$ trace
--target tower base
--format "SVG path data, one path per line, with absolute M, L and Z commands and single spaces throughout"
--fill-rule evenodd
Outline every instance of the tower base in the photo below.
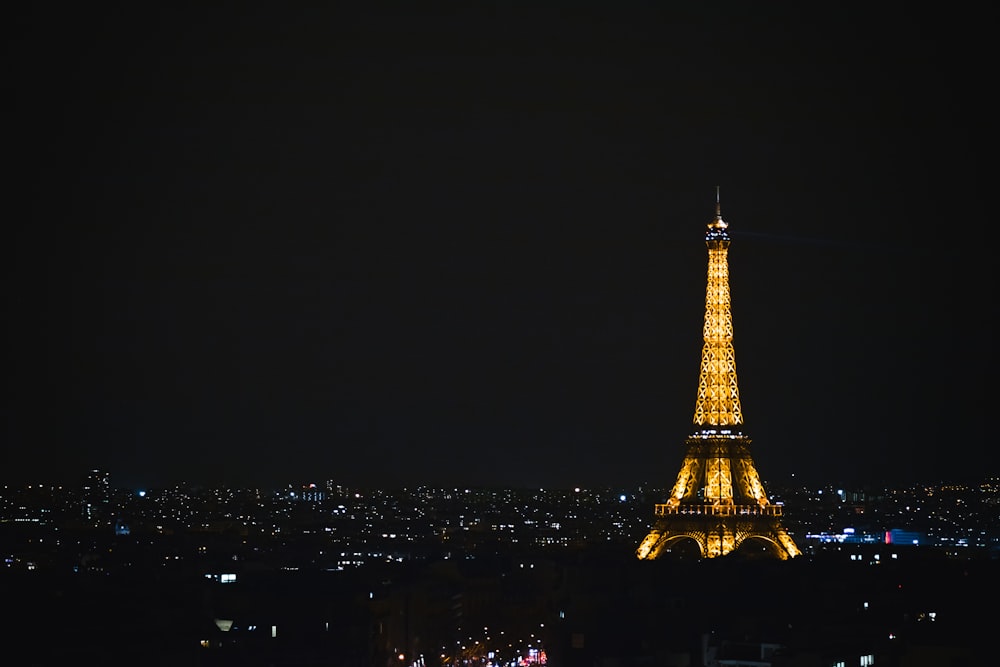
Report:
M 758 541 L 768 554 L 783 560 L 800 555 L 800 551 L 777 517 L 778 506 L 767 506 L 769 512 L 761 513 L 761 508 L 754 506 L 699 506 L 687 505 L 671 511 L 663 506 L 658 506 L 658 512 L 664 514 L 638 547 L 636 554 L 641 560 L 654 560 L 669 552 L 675 547 L 682 547 L 684 541 L 691 540 L 697 545 L 701 558 L 714 558 L 749 548 L 749 543 Z

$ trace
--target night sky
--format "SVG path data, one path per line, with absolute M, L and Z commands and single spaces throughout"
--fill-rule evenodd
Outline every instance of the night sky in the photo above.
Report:
M 113 485 L 131 488 L 179 483 L 274 486 L 332 479 L 347 485 L 629 486 L 673 484 L 692 425 L 700 356 L 707 259 L 704 237 L 719 185 L 732 239 L 730 261 L 737 367 L 746 426 L 764 484 L 933 481 L 1000 472 L 992 421 L 995 413 L 993 194 L 978 167 L 985 144 L 983 16 L 930 13 L 911 4 L 795 9 L 772 3 L 625 3 L 563 9 L 424 4 L 422 10 L 268 9 L 78 9 L 62 14 L 54 6 L 9 17 L 7 48 L 5 270 L 8 392 L 0 483 L 76 481 L 92 466 L 110 469 Z

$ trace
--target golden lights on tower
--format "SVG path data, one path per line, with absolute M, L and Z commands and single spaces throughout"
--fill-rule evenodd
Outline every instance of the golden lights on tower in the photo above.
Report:
M 728 554 L 753 541 L 761 542 L 772 555 L 783 559 L 799 555 L 799 550 L 780 523 L 782 505 L 769 502 L 750 453 L 751 439 L 735 428 L 743 424 L 736 371 L 729 279 L 728 252 L 730 241 L 717 190 L 716 213 L 707 230 L 705 240 L 708 251 L 708 267 L 702 352 L 697 395 L 693 421 L 696 431 L 685 440 L 685 457 L 666 503 L 654 505 L 655 525 L 636 550 L 639 559 L 656 559 L 683 541 L 694 540 L 703 558 L 710 558 Z

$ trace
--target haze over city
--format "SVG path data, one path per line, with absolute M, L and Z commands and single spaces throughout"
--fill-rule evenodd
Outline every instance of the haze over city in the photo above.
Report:
M 1000 468 L 987 428 L 994 363 L 991 247 L 982 239 L 992 205 L 979 168 L 984 122 L 975 78 L 985 50 L 976 19 L 914 11 L 833 9 L 824 13 L 736 4 L 682 9 L 627 3 L 610 8 L 292 9 L 74 9 L 56 16 L 26 8 L 11 23 L 10 205 L 7 277 L 8 385 L 1 484 L 77 479 L 92 467 L 109 470 L 116 485 L 244 485 L 334 479 L 349 485 L 438 484 L 547 487 L 670 484 L 678 469 L 695 402 L 705 294 L 705 226 L 713 218 L 717 185 L 733 242 L 729 253 L 737 372 L 754 459 L 765 483 L 958 479 Z

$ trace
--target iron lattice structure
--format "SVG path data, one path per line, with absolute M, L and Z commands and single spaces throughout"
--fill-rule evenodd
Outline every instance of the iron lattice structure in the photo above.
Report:
M 736 372 L 729 280 L 728 253 L 730 241 L 717 196 L 716 214 L 706 233 L 708 252 L 708 277 L 698 393 L 694 414 L 695 432 L 685 440 L 685 457 L 670 495 L 665 503 L 655 505 L 655 524 L 636 551 L 640 559 L 656 559 L 683 540 L 694 540 L 704 559 L 730 554 L 753 537 L 769 543 L 771 553 L 783 559 L 799 555 L 800 551 L 781 523 L 782 507 L 769 501 L 751 457 L 750 440 L 740 429 L 743 423 Z

